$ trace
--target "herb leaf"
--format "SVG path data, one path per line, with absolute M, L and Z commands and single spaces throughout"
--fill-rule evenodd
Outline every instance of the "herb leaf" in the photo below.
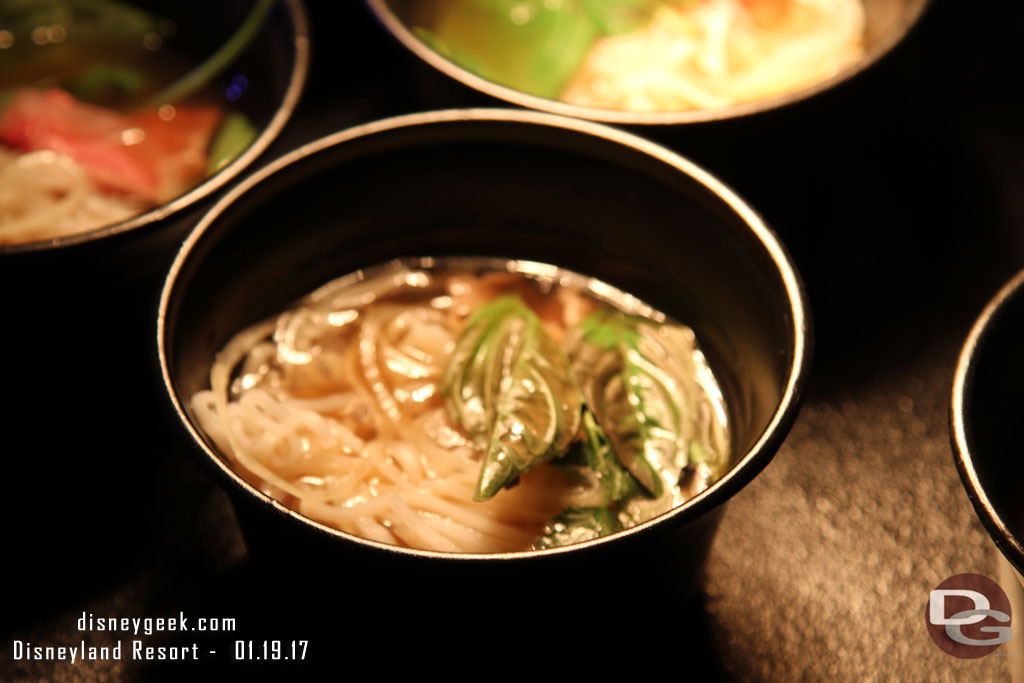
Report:
M 599 37 L 599 30 L 591 13 L 579 0 L 564 0 L 556 5 L 539 0 L 450 0 L 429 32 L 418 24 L 414 29 L 432 48 L 447 58 L 491 81 L 542 97 L 557 98 L 570 77 L 577 71 L 594 41 Z
M 570 335 L 567 342 L 572 365 L 588 405 L 607 434 L 622 463 L 650 493 L 657 497 L 668 494 L 679 498 L 679 476 L 689 462 L 690 445 L 698 436 L 698 413 L 706 399 L 697 378 L 696 349 L 692 331 L 681 325 L 656 322 L 615 312 L 601 311 L 585 319 Z
M 558 547 L 589 540 L 613 533 L 622 529 L 622 525 L 616 515 L 608 507 L 580 508 L 570 507 L 553 520 L 546 528 L 543 535 L 535 542 L 534 549 L 540 549 Z
M 244 151 L 257 136 L 258 130 L 246 116 L 239 112 L 232 112 L 226 116 L 210 146 L 208 157 L 207 176 L 211 176 L 230 163 Z
M 471 439 L 485 454 L 474 498 L 479 501 L 491 498 L 503 487 L 514 483 L 520 474 L 566 451 L 579 430 L 582 398 L 573 380 L 568 361 L 560 347 L 545 330 L 537 317 L 517 296 L 504 296 L 477 309 L 467 322 L 449 362 L 442 385 L 449 416 L 466 430 Z
M 592 507 L 569 507 L 547 525 L 542 535 L 534 544 L 533 548 L 548 548 L 566 545 L 603 536 L 624 529 L 624 520 L 633 521 L 628 514 L 623 516 L 623 506 L 636 499 L 650 500 L 643 488 L 629 472 L 620 463 L 608 437 L 601 428 L 588 408 L 584 407 L 582 412 L 581 441 L 576 441 L 564 459 L 587 467 L 595 474 L 604 492 L 602 504 Z
M 145 83 L 145 77 L 141 71 L 133 67 L 99 62 L 93 65 L 67 86 L 67 90 L 80 100 L 90 102 L 99 102 L 105 99 L 115 99 L 119 96 L 132 95 L 140 91 Z
M 609 438 L 597 423 L 591 411 L 584 407 L 582 419 L 584 437 L 583 450 L 587 465 L 598 475 L 606 496 L 606 502 L 618 502 L 643 493 L 643 489 L 629 471 L 621 465 Z

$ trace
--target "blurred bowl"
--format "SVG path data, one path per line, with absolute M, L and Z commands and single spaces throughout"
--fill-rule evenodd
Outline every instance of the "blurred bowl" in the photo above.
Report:
M 976 512 L 996 545 L 1021 577 L 1024 573 L 1024 462 L 1019 456 L 1020 446 L 1019 427 L 1024 410 L 1024 271 L 1021 271 L 991 300 L 974 325 L 960 355 L 953 386 L 950 418 L 952 443 L 959 473 Z
M 294 111 L 307 76 L 309 56 L 309 29 L 304 8 L 300 0 L 281 0 L 274 8 L 251 44 L 209 87 L 224 91 L 236 75 L 245 76 L 245 90 L 223 98 L 224 108 L 244 113 L 260 131 L 252 143 L 225 167 L 182 194 L 156 207 L 124 220 L 80 233 L 22 243 L 0 244 L 0 263 L 7 265 L 15 262 L 11 255 L 41 254 L 32 263 L 47 266 L 58 259 L 82 258 L 80 251 L 92 258 L 97 257 L 115 267 L 160 250 L 177 240 L 163 240 L 146 251 L 143 243 L 186 211 L 195 206 L 237 177 L 259 157 L 279 134 Z M 214 12 L 211 6 L 155 0 L 139 1 L 138 5 L 174 22 L 176 39 L 173 51 L 175 60 L 180 53 L 191 62 L 186 69 L 209 57 L 234 33 L 252 8 L 252 3 L 240 0 L 218 3 Z M 27 40 L 27 36 L 16 36 L 14 41 Z
M 789 92 L 717 108 L 677 111 L 643 112 L 608 109 L 570 104 L 533 95 L 487 80 L 442 56 L 422 41 L 393 10 L 394 0 L 364 0 L 378 20 L 391 35 L 418 58 L 449 78 L 491 98 L 527 108 L 596 121 L 639 126 L 660 126 L 722 121 L 739 118 L 786 107 L 805 100 L 847 81 L 872 66 L 899 44 L 923 14 L 930 0 L 864 0 L 865 17 L 864 50 L 860 57 L 831 77 Z
M 635 562 L 644 567 L 645 578 L 663 577 L 667 593 L 694 589 L 723 506 L 770 461 L 793 421 L 808 372 L 810 333 L 803 287 L 782 246 L 754 211 L 716 179 L 683 158 L 645 140 L 596 124 L 528 111 L 464 110 L 415 114 L 356 127 L 309 144 L 252 175 L 217 203 L 186 241 L 166 279 L 160 303 L 157 336 L 160 368 L 179 437 L 229 492 L 254 558 L 296 558 L 305 576 L 317 566 L 359 575 L 377 585 L 384 577 L 417 576 L 416 582 L 397 581 L 408 589 L 426 584 L 437 597 L 469 596 L 505 580 L 522 591 L 564 571 L 596 580 Z M 546 262 L 596 277 L 637 296 L 693 328 L 723 388 L 731 414 L 733 467 L 707 490 L 668 513 L 632 529 L 590 542 L 555 549 L 494 555 L 452 554 L 400 548 L 355 537 L 311 520 L 267 497 L 235 470 L 204 435 L 190 407 L 190 396 L 207 387 L 213 357 L 237 331 L 280 310 L 321 284 L 340 275 L 402 256 L 493 256 Z M 378 599 L 382 593 L 368 589 L 366 599 Z
M 12 360 L 4 370 L 4 388 L 18 399 L 6 408 L 4 427 L 6 443 L 21 447 L 32 456 L 6 459 L 2 475 L 16 484 L 3 505 L 8 518 L 21 518 L 25 508 L 38 511 L 15 526 L 9 540 L 17 555 L 15 582 L 21 587 L 10 612 L 39 615 L 51 604 L 59 604 L 137 571 L 138 563 L 162 541 L 159 530 L 168 524 L 162 490 L 179 469 L 164 469 L 171 460 L 160 444 L 155 375 L 148 372 L 152 360 L 150 324 L 161 277 L 204 201 L 244 172 L 273 142 L 294 110 L 306 77 L 309 52 L 308 25 L 300 0 L 278 2 L 251 46 L 216 83 L 244 74 L 249 83 L 236 105 L 261 129 L 255 141 L 225 168 L 186 193 L 151 211 L 89 232 L 48 240 L 0 246 L 0 315 L 6 323 L 0 353 Z M 188 39 L 189 56 L 199 60 L 214 52 L 253 6 L 250 1 L 234 0 L 212 4 L 142 1 L 138 3 L 175 20 L 179 37 Z M 117 529 L 117 533 L 72 535 L 55 544 L 50 532 L 70 519 L 95 529 Z M 93 559 L 57 585 L 48 579 L 46 568 L 87 556 Z M 49 503 L 39 510 L 39 499 Z

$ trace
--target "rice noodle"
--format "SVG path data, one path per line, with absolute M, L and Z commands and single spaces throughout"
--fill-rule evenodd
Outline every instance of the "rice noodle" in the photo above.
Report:
M 138 200 L 98 191 L 89 180 L 81 167 L 71 158 L 49 150 L 45 150 L 22 154 L 0 147 L 0 244 L 50 239 L 86 231 L 121 221 L 144 211 L 149 206 Z
M 666 111 L 719 107 L 792 91 L 831 77 L 860 56 L 865 24 L 864 9 L 861 0 L 705 0 L 662 3 L 647 26 L 637 30 L 603 38 L 595 43 L 577 74 L 570 81 L 559 99 L 579 105 L 636 111 Z

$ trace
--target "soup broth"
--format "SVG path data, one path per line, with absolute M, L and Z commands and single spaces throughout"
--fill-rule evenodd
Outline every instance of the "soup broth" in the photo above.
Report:
M 545 264 L 522 261 L 426 258 L 397 261 L 349 275 L 321 287 L 286 311 L 236 334 L 218 354 L 211 372 L 211 389 L 192 396 L 192 413 L 211 441 L 253 485 L 305 515 L 351 534 L 388 544 L 438 551 L 485 553 L 539 549 L 583 541 L 633 526 L 675 507 L 710 485 L 730 464 L 727 412 L 722 394 L 691 330 L 631 296 L 600 281 Z
M 392 4 L 421 40 L 448 59 L 488 80 L 526 93 L 588 107 L 643 112 L 718 108 L 794 91 L 832 77 L 862 55 L 865 20 L 862 0 L 632 0 L 625 2 L 585 0 L 392 0 Z

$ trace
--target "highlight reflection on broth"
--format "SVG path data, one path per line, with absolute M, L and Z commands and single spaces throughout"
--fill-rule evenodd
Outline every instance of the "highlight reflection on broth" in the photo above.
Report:
M 589 107 L 644 112 L 716 108 L 790 92 L 832 77 L 862 54 L 865 19 L 862 0 L 625 0 L 391 0 L 397 10 L 424 42 L 443 56 L 486 79 L 534 95 Z
M 384 543 L 438 551 L 489 553 L 553 547 L 587 540 L 633 526 L 677 506 L 711 484 L 729 466 L 730 450 L 724 399 L 691 330 L 605 283 L 545 264 L 487 259 L 401 260 L 334 280 L 303 299 L 293 308 L 236 334 L 218 354 L 211 372 L 211 389 L 192 396 L 192 411 L 209 438 L 253 484 L 303 514 L 349 533 Z

